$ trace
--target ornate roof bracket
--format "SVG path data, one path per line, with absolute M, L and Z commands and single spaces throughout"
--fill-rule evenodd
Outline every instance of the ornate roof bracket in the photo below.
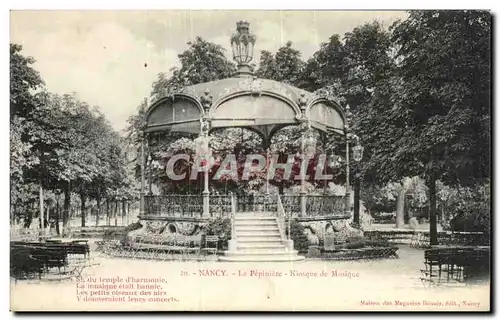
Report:
M 306 118 L 306 111 L 308 103 L 308 99 L 306 98 L 305 93 L 301 93 L 300 98 L 299 96 L 298 103 L 297 101 L 299 107 L 301 111 L 301 117 L 302 119 Z
M 199 99 L 204 111 L 204 115 L 208 115 L 213 102 L 213 97 L 210 93 L 210 90 L 207 88 L 204 93 L 204 95 L 199 98 L 201 99 Z

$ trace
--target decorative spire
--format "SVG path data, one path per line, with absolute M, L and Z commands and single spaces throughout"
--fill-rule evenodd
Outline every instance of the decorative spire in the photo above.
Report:
M 249 27 L 250 23 L 246 21 L 238 21 L 237 24 L 237 30 L 231 37 L 231 43 L 233 54 L 233 59 L 237 62 L 238 66 L 238 70 L 237 75 L 241 77 L 249 76 L 253 75 L 252 71 L 249 65 L 253 58 L 254 47 L 256 40 L 256 36 L 249 32 Z

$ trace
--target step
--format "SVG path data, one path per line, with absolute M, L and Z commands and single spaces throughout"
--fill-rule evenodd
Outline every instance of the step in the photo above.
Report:
M 265 244 L 267 245 L 261 244 L 256 245 L 252 244 L 237 244 L 237 252 L 240 253 L 249 253 L 247 252 L 265 254 L 269 252 L 282 252 L 286 251 L 286 247 L 284 245 L 278 244 Z
M 255 226 L 243 224 L 239 226 L 235 226 L 235 231 L 237 235 L 239 231 L 240 232 L 253 232 L 258 231 L 256 232 L 278 231 L 278 233 L 280 229 L 276 223 L 274 226 L 269 225 L 259 226 Z
M 276 219 L 276 217 L 270 216 L 235 216 L 235 219 L 236 221 L 241 220 L 250 220 L 254 221 L 263 220 L 271 220 L 275 221 Z
M 281 234 L 278 229 L 275 230 L 267 230 L 263 231 L 261 230 L 241 231 L 242 230 L 235 231 L 236 236 L 239 237 L 281 237 Z
M 278 249 L 239 249 L 236 251 L 224 251 L 224 255 L 237 256 L 259 255 L 275 256 L 276 254 L 277 256 L 282 255 L 294 255 L 298 254 L 298 250 L 289 250 L 285 248 L 280 248 Z
M 258 235 L 254 237 L 250 236 L 237 236 L 236 238 L 238 242 L 247 242 L 251 243 L 258 242 L 282 242 L 282 239 L 280 235 L 275 236 L 263 237 L 259 235 Z
M 280 238 L 274 239 L 253 239 L 241 238 L 241 237 L 237 239 L 238 245 L 238 246 L 243 245 L 263 245 L 261 246 L 268 245 L 282 245 L 282 241 Z
M 277 224 L 276 220 L 253 220 L 243 220 L 239 221 L 237 220 L 234 222 L 235 226 L 249 225 L 256 226 L 268 225 L 277 226 Z
M 225 254 L 236 255 L 234 256 L 249 255 L 284 255 L 297 254 L 298 252 L 297 250 L 293 250 L 289 251 L 284 246 L 283 248 L 275 249 L 240 249 L 236 251 L 231 252 L 229 251 L 224 251 Z
M 242 212 L 236 212 L 235 216 L 271 216 L 276 212 L 270 211 L 246 211 Z
M 294 254 L 280 255 L 253 255 L 237 256 L 227 255 L 218 257 L 219 261 L 234 262 L 281 262 L 300 261 L 305 259 L 305 257 Z

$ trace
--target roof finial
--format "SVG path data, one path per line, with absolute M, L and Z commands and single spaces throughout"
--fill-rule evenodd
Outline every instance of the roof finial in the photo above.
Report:
M 250 23 L 246 21 L 238 21 L 237 24 L 237 30 L 231 37 L 231 43 L 233 54 L 233 58 L 238 64 L 238 69 L 237 76 L 242 77 L 247 77 L 253 75 L 252 69 L 249 64 L 252 61 L 253 57 L 254 46 L 256 41 L 256 36 L 249 31 L 249 27 Z

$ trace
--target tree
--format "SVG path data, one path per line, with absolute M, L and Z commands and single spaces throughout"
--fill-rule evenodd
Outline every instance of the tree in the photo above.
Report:
M 225 54 L 225 50 L 222 46 L 208 42 L 198 36 L 194 42 L 188 42 L 189 48 L 182 53 L 178 55 L 181 66 L 172 69 L 170 78 L 166 73 L 159 73 L 157 80 L 152 84 L 151 99 L 152 102 L 166 95 L 170 92 L 174 92 L 187 86 L 231 77 L 236 71 L 235 65 L 226 58 Z M 151 148 L 147 153 L 151 152 L 152 160 L 165 164 L 171 156 L 184 150 L 189 147 L 195 137 L 194 135 L 184 135 L 173 133 L 154 133 L 147 137 L 151 142 Z M 140 147 L 140 142 L 139 135 L 148 103 L 146 99 L 138 108 L 138 114 L 128 119 L 127 137 L 129 143 L 136 146 L 138 150 Z M 163 189 L 164 192 L 171 191 L 172 187 L 178 193 L 180 185 L 173 182 L 166 183 L 164 172 L 161 168 L 157 168 L 153 173 L 153 179 L 160 185 L 164 184 Z M 140 177 L 140 157 L 136 157 L 135 168 L 136 177 Z M 195 187 L 187 183 L 185 187 L 189 190 Z M 177 149 L 173 150 L 172 146 L 176 146 Z M 215 136 L 220 136 L 220 134 L 212 134 Z M 194 186 L 200 186 L 198 183 Z
M 338 34 L 334 34 L 329 39 L 329 41 L 320 45 L 320 49 L 316 52 L 313 55 L 305 64 L 303 78 L 303 88 L 309 91 L 315 91 L 321 88 L 328 87 L 332 88 L 339 96 L 343 94 L 341 83 L 345 76 L 345 54 L 341 38 Z
M 35 108 L 36 102 L 34 92 L 39 89 L 44 84 L 39 74 L 32 66 L 35 62 L 34 58 L 22 55 L 22 46 L 15 44 L 10 44 L 10 118 L 11 122 L 10 131 L 10 175 L 11 197 L 11 223 L 14 222 L 14 213 L 22 212 L 25 206 L 21 206 L 20 202 L 29 198 L 31 193 L 21 185 L 25 183 L 25 176 L 26 172 L 39 163 L 39 158 L 33 152 L 33 144 L 26 138 L 32 125 L 32 119 L 28 118 L 29 113 Z
M 269 51 L 262 51 L 260 61 L 259 67 L 256 72 L 256 76 L 290 84 L 296 86 L 300 86 L 302 82 L 302 78 L 304 63 L 302 60 L 300 51 L 292 47 L 292 42 L 288 41 L 286 45 L 278 49 L 278 50 L 274 56 Z
M 200 83 L 231 77 L 236 71 L 235 65 L 226 58 L 225 53 L 225 49 L 221 46 L 207 41 L 198 36 L 195 41 L 187 43 L 189 48 L 177 56 L 181 64 L 181 68 L 175 67 L 170 70 L 172 75 L 169 77 L 164 73 L 159 73 L 158 78 L 152 86 L 151 98 L 153 101 L 163 96 L 166 90 L 174 91 L 183 87 Z
M 123 150 L 123 140 L 112 128 L 98 107 L 90 107 L 87 103 L 79 101 L 74 95 L 54 95 L 42 89 L 43 83 L 37 71 L 30 66 L 35 62 L 32 57 L 24 57 L 21 53 L 22 46 L 11 44 L 11 80 L 10 84 L 11 92 L 11 150 L 11 212 L 25 218 L 25 227 L 30 225 L 34 212 L 35 200 L 39 201 L 40 222 L 49 221 L 48 216 L 53 204 L 57 204 L 56 222 L 59 218 L 59 195 L 64 194 L 63 224 L 67 226 L 71 201 L 71 193 L 77 193 L 80 197 L 83 226 L 85 223 L 86 201 L 95 198 L 99 209 L 101 199 L 116 190 L 127 188 Z
M 11 117 L 17 116 L 24 117 L 34 108 L 34 91 L 40 89 L 43 84 L 43 82 L 38 72 L 31 67 L 35 62 L 34 57 L 26 57 L 21 54 L 22 46 L 17 44 L 10 44 L 10 105 Z
M 390 55 L 391 51 L 390 35 L 376 20 L 355 28 L 342 37 L 336 34 L 332 35 L 328 42 L 322 43 L 319 50 L 307 61 L 303 80 L 304 88 L 310 91 L 321 89 L 326 90 L 338 98 L 339 102 L 345 106 L 350 105 L 353 116 L 351 126 L 352 131 L 359 136 L 362 143 L 364 139 L 362 133 L 358 128 L 360 119 L 364 117 L 363 113 L 370 108 L 373 92 L 380 82 L 390 76 L 394 66 L 394 62 Z M 364 178 L 364 185 L 371 189 L 371 184 L 375 188 L 379 183 L 375 179 L 376 171 L 367 174 L 365 165 L 351 163 L 351 172 L 354 189 L 354 223 L 359 224 L 359 203 L 361 179 Z M 331 147 L 327 150 L 345 153 L 345 141 L 340 140 L 333 137 L 328 137 L 327 144 Z M 370 149 L 365 149 L 365 159 L 370 159 Z
M 436 180 L 451 184 L 471 184 L 489 177 L 490 143 L 490 103 L 489 99 L 490 78 L 490 32 L 491 18 L 489 13 L 477 11 L 412 11 L 408 19 L 394 24 L 392 40 L 397 52 L 395 58 L 398 64 L 393 76 L 380 81 L 376 89 L 369 109 L 365 111 L 359 127 L 371 155 L 369 166 L 377 171 L 382 180 L 395 180 L 407 176 L 422 176 L 426 181 L 429 193 L 431 244 L 437 244 Z

